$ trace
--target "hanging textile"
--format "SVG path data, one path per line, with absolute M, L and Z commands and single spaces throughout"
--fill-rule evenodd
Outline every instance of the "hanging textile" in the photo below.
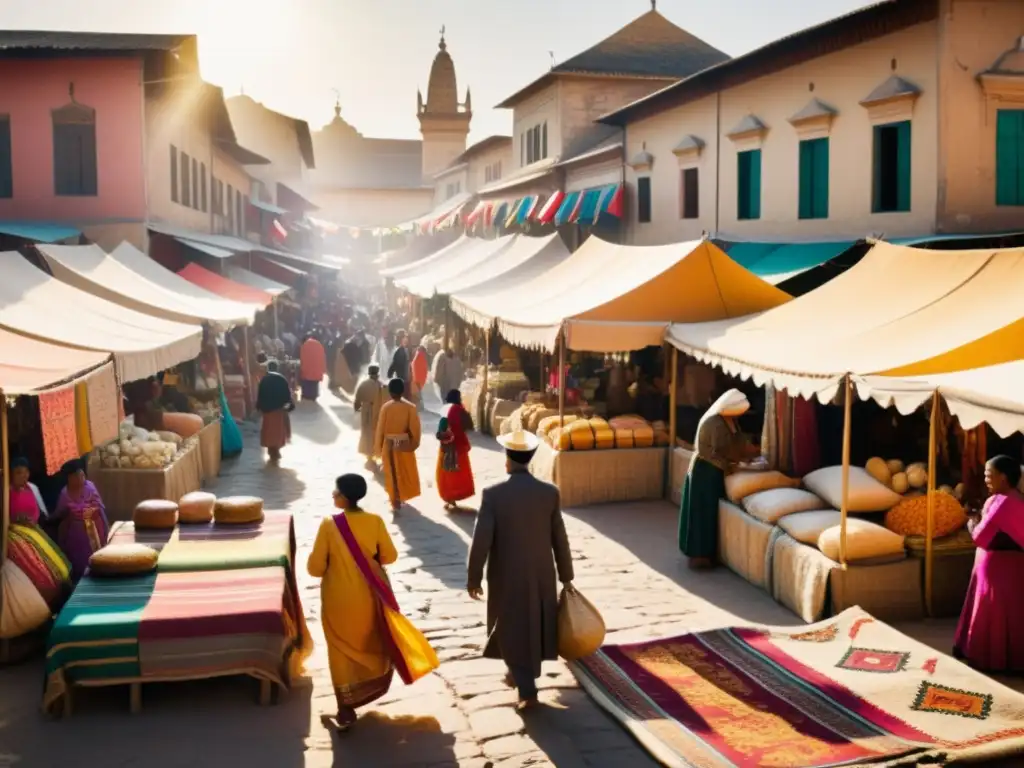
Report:
M 55 475 L 66 462 L 80 457 L 75 425 L 75 388 L 67 387 L 39 394 L 39 406 L 47 475 Z
M 74 390 L 75 425 L 78 455 L 81 456 L 92 452 L 93 446 L 90 435 L 89 420 L 89 406 L 86 383 L 82 381 L 75 385 Z
M 768 468 L 772 470 L 778 469 L 778 462 L 779 458 L 778 443 L 777 403 L 775 388 L 771 384 L 765 386 L 765 407 L 761 441 L 760 445 L 762 455 L 768 463 Z
M 91 441 L 94 446 L 100 446 L 117 438 L 119 424 L 123 417 L 119 416 L 120 397 L 113 365 L 107 365 L 91 375 L 86 381 L 89 410 L 88 422 Z
M 817 411 L 817 404 L 815 400 L 808 400 L 801 397 L 792 400 L 793 420 L 792 455 L 793 455 L 792 468 L 794 476 L 802 477 L 819 468 L 821 464 L 818 436 Z
M 793 439 L 792 400 L 786 391 L 776 391 L 776 410 L 778 453 L 778 470 L 784 473 L 791 474 L 792 468 L 792 443 Z

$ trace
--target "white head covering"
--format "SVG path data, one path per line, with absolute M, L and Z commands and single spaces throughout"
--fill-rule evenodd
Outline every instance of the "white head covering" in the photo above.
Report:
M 712 417 L 718 415 L 732 417 L 741 416 L 749 410 L 750 406 L 749 400 L 743 393 L 736 389 L 729 389 L 716 400 L 701 419 L 702 423 Z

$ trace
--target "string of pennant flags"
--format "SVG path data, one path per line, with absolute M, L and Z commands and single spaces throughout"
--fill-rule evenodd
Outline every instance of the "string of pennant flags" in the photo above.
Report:
M 393 227 L 335 227 L 336 231 L 347 231 L 350 237 L 355 238 L 365 235 L 376 237 L 400 234 L 427 235 L 458 227 L 469 231 L 508 230 L 533 224 L 561 226 L 568 223 L 595 225 L 604 216 L 621 218 L 623 211 L 623 188 L 621 184 L 611 184 L 567 193 L 559 190 L 547 195 L 530 195 L 509 200 L 480 200 L 467 214 L 465 205 L 458 205 L 438 216 L 428 216 Z

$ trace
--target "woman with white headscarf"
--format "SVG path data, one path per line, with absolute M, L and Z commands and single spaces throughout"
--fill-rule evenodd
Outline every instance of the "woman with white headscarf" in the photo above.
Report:
M 718 539 L 718 501 L 725 496 L 725 476 L 736 462 L 757 456 L 759 451 L 739 429 L 736 419 L 750 409 L 750 403 L 744 393 L 731 388 L 721 396 L 702 417 L 697 427 L 694 456 L 683 484 L 679 524 L 679 548 L 689 559 L 691 568 L 704 568 L 713 566 L 717 555 Z

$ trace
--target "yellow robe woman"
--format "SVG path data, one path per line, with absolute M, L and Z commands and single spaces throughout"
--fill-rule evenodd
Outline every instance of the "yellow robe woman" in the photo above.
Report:
M 322 622 L 327 645 L 330 673 L 340 708 L 362 706 L 375 700 L 387 692 L 393 673 L 392 659 L 386 651 L 384 629 L 380 623 L 377 599 L 350 553 L 332 517 L 328 516 L 322 520 L 307 566 L 310 576 L 321 578 Z M 368 560 L 376 560 L 381 566 L 394 563 L 398 555 L 382 519 L 376 515 L 358 510 L 346 510 L 345 516 L 361 550 Z
M 369 458 L 374 456 L 376 430 L 379 419 L 380 410 L 388 397 L 385 386 L 376 378 L 368 378 L 360 384 L 355 393 L 353 403 L 354 410 L 359 413 L 361 418 L 360 431 L 360 437 L 358 449 L 361 454 Z
M 394 509 L 398 509 L 401 504 L 419 496 L 421 492 L 415 453 L 421 442 L 421 426 L 416 406 L 404 399 L 392 400 L 385 403 L 380 409 L 374 444 L 374 454 L 382 458 L 385 487 Z

